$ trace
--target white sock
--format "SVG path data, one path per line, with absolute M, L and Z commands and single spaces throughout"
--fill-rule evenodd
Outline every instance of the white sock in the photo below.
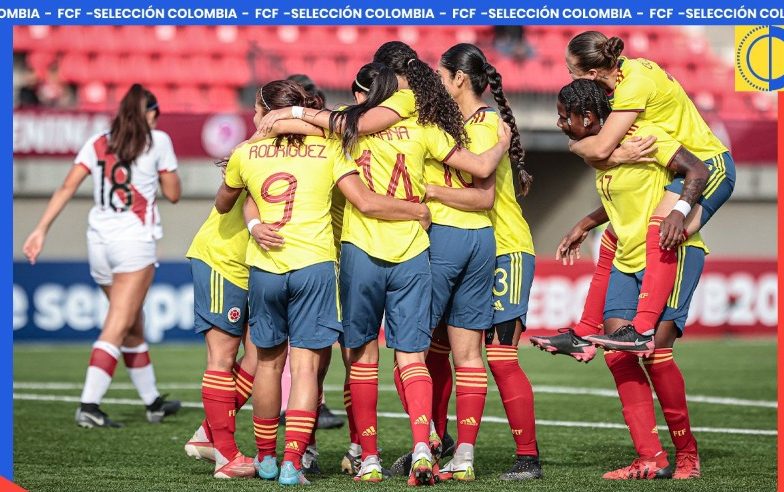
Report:
M 348 450 L 351 455 L 354 456 L 360 456 L 362 453 L 362 446 L 356 443 L 351 443 Z
M 88 366 L 83 391 L 80 399 L 80 403 L 99 404 L 110 386 L 117 361 L 120 355 L 120 350 L 115 346 L 107 342 L 99 341 L 94 342 L 90 360 L 91 364 Z
M 468 462 L 473 463 L 474 457 L 474 446 L 470 444 L 466 443 L 461 443 L 457 448 L 454 454 L 453 461 L 457 464 L 462 464 Z
M 149 362 L 149 355 L 147 354 L 149 347 L 145 342 L 136 347 L 120 347 L 124 357 L 129 375 L 136 388 L 139 395 L 145 405 L 150 405 L 157 399 L 160 394 L 157 388 L 155 373 L 151 362 L 141 367 L 128 367 L 128 359 L 134 355 L 131 354 L 145 354 Z

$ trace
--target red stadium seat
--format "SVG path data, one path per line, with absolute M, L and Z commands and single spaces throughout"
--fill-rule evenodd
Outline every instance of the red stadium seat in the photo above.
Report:
M 66 53 L 61 60 L 59 65 L 61 78 L 66 82 L 79 84 L 87 82 L 92 79 L 89 70 L 89 58 L 86 54 L 78 53 Z
M 229 87 L 221 86 L 210 86 L 207 91 L 206 96 L 206 102 L 211 111 L 222 112 L 233 112 L 240 109 L 236 90 Z
M 109 109 L 108 98 L 108 92 L 107 87 L 102 83 L 97 81 L 93 81 L 79 86 L 77 93 L 77 97 L 81 108 L 90 111 L 103 111 Z

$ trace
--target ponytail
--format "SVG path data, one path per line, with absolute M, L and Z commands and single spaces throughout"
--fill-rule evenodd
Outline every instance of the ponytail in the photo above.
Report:
M 330 113 L 329 127 L 330 133 L 335 133 L 337 128 L 342 127 L 342 144 L 344 152 L 350 154 L 359 137 L 358 126 L 361 116 L 393 95 L 398 90 L 397 79 L 393 70 L 380 63 L 370 63 L 363 66 L 359 71 L 352 85 L 353 92 L 363 92 L 367 93 L 367 99 L 362 103 L 350 106 L 342 111 L 334 111 Z
M 529 192 L 533 177 L 528 173 L 524 167 L 525 152 L 521 143 L 521 139 L 517 125 L 511 109 L 505 96 L 502 86 L 502 77 L 491 64 L 485 62 L 484 66 L 491 93 L 498 107 L 499 112 L 504 123 L 508 125 L 511 131 L 511 140 L 509 150 L 510 163 L 513 171 L 517 176 L 520 184 L 520 193 L 523 197 Z
M 149 148 L 152 142 L 151 129 L 147 122 L 145 114 L 148 103 L 145 89 L 139 84 L 133 84 L 126 94 L 122 98 L 118 112 L 111 124 L 108 151 L 117 156 L 120 162 L 132 163 Z

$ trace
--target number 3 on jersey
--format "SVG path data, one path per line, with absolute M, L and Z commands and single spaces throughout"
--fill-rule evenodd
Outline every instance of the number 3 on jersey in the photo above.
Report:
M 269 176 L 262 185 L 261 192 L 261 198 L 265 201 L 272 204 L 280 203 L 284 203 L 283 217 L 272 225 L 276 227 L 281 227 L 290 221 L 292 217 L 295 195 L 297 187 L 297 179 L 292 175 L 288 173 L 276 173 Z M 274 195 L 270 193 L 270 189 L 275 182 L 283 181 L 288 184 L 281 194 Z
M 421 198 L 413 194 L 413 189 L 411 179 L 405 164 L 405 155 L 398 153 L 396 158 L 396 162 L 391 174 L 391 178 L 387 188 L 386 195 L 394 198 L 400 182 L 402 178 L 404 193 L 404 200 L 416 203 L 420 202 Z M 376 192 L 371 172 L 371 168 L 372 154 L 370 150 L 364 150 L 359 158 L 355 160 L 356 164 L 362 169 L 362 173 L 370 190 Z

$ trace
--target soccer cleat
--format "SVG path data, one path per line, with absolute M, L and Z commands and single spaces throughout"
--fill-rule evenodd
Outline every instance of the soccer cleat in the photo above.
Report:
M 424 443 L 418 443 L 415 448 L 412 454 L 412 462 L 411 469 L 408 481 L 409 485 L 417 486 L 424 485 L 432 485 L 435 483 L 434 476 L 434 460 L 428 445 Z
M 456 446 L 456 443 L 453 437 L 445 430 L 443 439 L 441 439 L 442 445 L 442 449 L 440 454 L 439 459 L 442 458 L 454 455 Z
M 207 438 L 206 431 L 201 424 L 194 434 L 184 447 L 185 451 L 187 455 L 198 460 L 204 459 L 210 461 L 215 461 L 215 451 L 213 443 Z
M 325 404 L 321 404 L 318 409 L 317 429 L 334 429 L 343 427 L 345 421 L 331 412 L 329 408 Z
M 118 428 L 123 427 L 123 425 L 108 418 L 107 414 L 102 411 L 97 404 L 81 404 L 79 408 L 77 408 L 75 415 L 75 420 L 78 426 L 85 428 L 94 428 L 98 427 L 109 428 Z
M 318 463 L 318 458 L 319 454 L 315 446 L 308 445 L 302 457 L 302 467 L 305 473 L 317 475 L 321 473 Z
M 530 337 L 530 342 L 535 346 L 554 355 L 558 354 L 569 355 L 581 362 L 587 363 L 595 357 L 596 349 L 591 342 L 576 335 L 573 329 L 569 328 L 559 329 L 559 335 L 538 337 L 534 336 Z
M 284 461 L 281 466 L 278 481 L 279 485 L 310 485 L 310 482 L 306 479 L 302 470 L 297 470 L 291 461 Z
M 341 471 L 346 474 L 351 475 L 356 475 L 359 471 L 360 466 L 361 468 L 361 454 L 357 455 L 352 454 L 350 449 L 345 454 L 341 461 Z
M 432 432 L 429 437 L 431 452 L 435 460 L 454 455 L 456 444 L 452 436 L 445 432 L 443 439 L 439 439 L 436 433 Z M 398 458 L 389 469 L 384 469 L 385 473 L 387 470 L 391 476 L 406 476 L 410 475 L 412 460 L 412 453 L 407 453 Z
M 354 478 L 355 481 L 368 482 L 377 483 L 375 482 L 380 482 L 385 478 L 380 463 L 378 456 L 374 455 L 370 455 L 362 461 L 359 470 Z
M 664 479 L 672 478 L 672 471 L 669 465 L 664 467 L 658 466 L 655 460 L 645 460 L 641 458 L 636 458 L 631 465 L 605 473 L 602 478 L 609 480 L 641 480 Z
M 474 459 L 473 450 L 473 446 L 468 444 L 461 444 L 458 448 L 453 459 L 438 472 L 438 476 L 440 480 L 444 480 L 471 481 L 475 480 L 475 475 L 473 463 Z
M 412 453 L 406 453 L 398 458 L 392 465 L 390 468 L 390 471 L 393 476 L 407 476 L 410 474 L 412 459 Z
M 513 481 L 534 479 L 538 479 L 542 478 L 542 471 L 540 462 L 538 456 L 533 456 L 517 455 L 514 463 L 508 471 L 500 475 L 501 480 Z
M 227 462 L 219 453 L 216 453 L 216 465 L 213 477 L 221 479 L 241 478 L 256 477 L 257 471 L 253 459 L 245 456 L 238 452 L 233 459 Z M 224 462 L 221 466 L 220 462 Z
M 161 396 L 158 396 L 152 404 L 146 406 L 146 416 L 149 423 L 160 423 L 164 418 L 164 417 L 176 414 L 179 410 L 181 406 L 180 400 L 173 400 L 169 401 L 164 398 L 168 395 Z
M 699 454 L 693 453 L 681 453 L 676 455 L 676 460 L 675 471 L 672 476 L 673 479 L 688 479 L 699 478 L 701 475 Z
M 275 480 L 278 476 L 278 468 L 276 458 L 270 455 L 268 455 L 263 458 L 261 462 L 258 461 L 258 456 L 254 457 L 253 462 L 254 466 L 259 477 L 266 480 Z
M 652 335 L 643 335 L 638 333 L 635 329 L 633 325 L 626 325 L 613 333 L 608 335 L 587 335 L 584 339 L 607 350 L 624 351 L 630 352 L 642 357 L 647 357 L 651 355 L 655 348 L 655 343 Z

